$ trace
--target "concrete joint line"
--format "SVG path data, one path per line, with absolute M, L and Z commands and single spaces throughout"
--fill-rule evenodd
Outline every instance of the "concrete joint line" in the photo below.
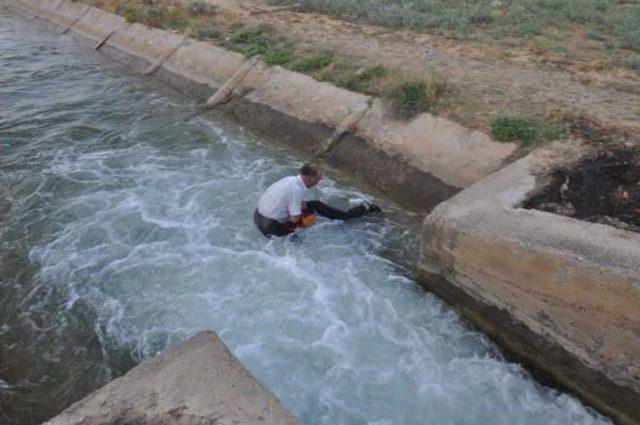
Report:
M 221 86 L 206 102 L 203 109 L 211 109 L 227 101 L 230 97 L 233 91 L 245 78 L 258 62 L 260 56 L 254 56 L 248 61 Z
M 73 20 L 69 25 L 60 32 L 61 34 L 65 34 L 87 14 L 91 8 L 92 7 L 88 5 L 84 5 L 86 6 L 84 10 L 80 13 L 78 17 Z
M 168 58 L 172 55 L 188 41 L 188 37 L 184 36 L 175 46 L 166 52 L 144 71 L 142 75 L 151 75 L 157 71 Z
M 345 118 L 334 132 L 320 147 L 311 158 L 316 159 L 332 151 L 340 142 L 345 134 L 352 131 L 357 124 L 364 116 L 368 112 L 372 105 L 373 99 L 369 96 L 366 106 L 361 110 L 353 112 Z
M 18 12 L 23 14 L 27 17 L 29 21 L 36 19 L 38 17 L 39 7 L 40 6 L 36 6 L 36 10 L 35 12 L 26 7 L 19 2 L 17 1 L 9 1 L 8 4 L 14 7 Z
M 36 9 L 35 12 L 33 16 L 30 20 L 34 20 L 40 17 L 41 11 L 40 12 L 40 7 L 41 3 L 40 2 L 36 5 Z
M 94 50 L 99 50 L 108 40 L 118 29 L 114 29 L 110 31 L 94 46 Z

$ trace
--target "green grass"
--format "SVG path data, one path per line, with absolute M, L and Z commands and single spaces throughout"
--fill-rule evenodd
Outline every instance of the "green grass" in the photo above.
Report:
M 427 96 L 427 83 L 422 80 L 407 80 L 399 83 L 392 88 L 389 93 L 389 98 L 398 116 L 407 119 L 411 118 L 422 112 L 429 111 L 433 105 L 432 99 Z
M 238 29 L 231 35 L 230 40 L 226 46 L 242 53 L 247 57 L 251 57 L 259 54 L 267 64 L 274 65 L 285 65 L 293 61 L 295 57 L 295 45 L 273 35 L 267 27 L 261 26 L 255 27 L 245 27 Z
M 404 27 L 462 38 L 475 38 L 481 34 L 499 38 L 507 36 L 525 37 L 539 35 L 553 29 L 569 30 L 576 24 L 584 26 L 586 30 L 600 38 L 611 37 L 618 47 L 640 52 L 640 1 L 635 0 L 434 0 L 271 0 L 272 4 L 287 4 L 300 3 L 304 9 L 341 17 L 349 20 L 371 22 L 390 27 Z
M 293 71 L 305 73 L 312 73 L 323 69 L 330 65 L 334 59 L 333 55 L 325 53 L 322 53 L 312 56 L 298 59 L 291 67 Z
M 533 119 L 511 116 L 500 116 L 493 119 L 490 124 L 492 136 L 495 140 L 506 142 L 520 141 L 526 145 L 530 145 L 545 140 L 558 140 L 565 139 L 569 134 L 569 130 L 567 124 L 557 123 L 550 123 L 540 122 Z
M 281 42 L 272 47 L 267 49 L 266 53 L 264 55 L 263 59 L 267 64 L 272 65 L 279 65 L 284 66 L 288 64 L 294 60 L 295 56 L 295 46 L 291 43 L 285 42 Z
M 377 96 L 385 97 L 390 100 L 399 117 L 408 119 L 422 112 L 432 111 L 437 101 L 447 91 L 443 82 L 437 79 L 423 80 L 406 80 L 400 75 L 389 75 L 389 70 L 381 65 L 373 65 L 359 66 L 343 59 L 330 52 L 321 52 L 298 49 L 295 44 L 275 36 L 269 28 L 264 26 L 237 28 L 226 43 L 227 47 L 242 53 L 247 57 L 258 55 L 269 65 L 279 65 L 294 71 L 308 74 L 320 80 L 329 82 L 350 90 Z M 389 82 L 399 78 L 400 82 L 388 89 Z

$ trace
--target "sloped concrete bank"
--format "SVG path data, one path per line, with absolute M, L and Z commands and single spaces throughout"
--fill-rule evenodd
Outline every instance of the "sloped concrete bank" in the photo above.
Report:
M 621 424 L 640 424 L 640 234 L 607 226 L 520 207 L 536 186 L 536 171 L 545 163 L 546 152 L 541 150 L 508 166 L 436 207 L 425 221 L 422 254 L 419 266 L 427 288 L 456 306 L 482 330 L 518 359 L 530 365 L 544 377 L 575 393 L 588 403 L 609 415 Z
M 261 386 L 229 351 L 222 341 L 213 332 L 200 332 L 189 340 L 155 357 L 145 360 L 126 374 L 74 404 L 62 413 L 45 423 L 49 425 L 68 425 L 129 424 L 146 425 L 179 424 L 185 425 L 224 424 L 299 425 L 299 421 L 289 413 L 274 396 Z
M 396 120 L 383 101 L 317 81 L 305 75 L 258 63 L 233 88 L 231 99 L 219 107 L 238 117 L 242 123 L 279 139 L 306 153 L 315 153 L 337 131 L 346 133 L 346 137 L 325 158 L 351 174 L 368 182 L 411 209 L 427 212 L 445 199 L 501 167 L 516 149 L 516 145 L 493 142 L 483 133 L 471 131 L 445 119 L 423 114 L 408 122 Z M 153 74 L 199 100 L 206 100 L 243 68 L 247 61 L 242 55 L 177 34 L 136 24 L 128 25 L 122 17 L 79 3 L 62 0 L 4 0 L 27 13 L 53 22 L 66 30 L 94 41 L 104 53 L 118 56 L 145 74 Z

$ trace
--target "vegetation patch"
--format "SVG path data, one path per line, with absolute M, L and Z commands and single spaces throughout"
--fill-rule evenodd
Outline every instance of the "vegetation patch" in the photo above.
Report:
M 428 111 L 432 105 L 427 95 L 427 86 L 425 82 L 421 80 L 410 80 L 401 82 L 392 88 L 389 96 L 398 115 L 406 119 L 411 118 L 420 113 Z
M 409 119 L 422 112 L 432 111 L 439 98 L 445 94 L 446 84 L 440 79 L 408 79 L 403 75 L 391 72 L 382 65 L 372 65 L 358 66 L 330 52 L 320 52 L 299 49 L 295 44 L 274 35 L 270 28 L 262 26 L 236 28 L 224 46 L 242 53 L 248 57 L 260 55 L 267 64 L 279 65 L 296 72 L 306 73 L 322 81 L 326 81 L 350 90 L 388 98 L 400 118 Z
M 577 25 L 582 26 L 592 39 L 610 39 L 616 47 L 640 52 L 640 2 L 636 0 L 419 0 L 409 1 L 387 0 L 270 0 L 274 4 L 300 4 L 304 9 L 336 16 L 352 21 L 369 22 L 391 27 L 403 27 L 465 39 L 537 36 L 554 30 L 569 31 Z
M 305 73 L 310 73 L 321 70 L 325 68 L 330 65 L 333 61 L 333 55 L 326 53 L 321 53 L 321 54 L 299 59 L 293 64 L 292 64 L 291 68 L 293 71 Z
M 197 35 L 199 27 L 206 25 L 215 14 L 215 7 L 202 0 L 187 1 L 173 0 L 141 0 L 137 1 L 115 0 L 88 0 L 87 3 L 124 16 L 128 23 L 141 23 L 149 26 L 182 32 Z
M 428 79 L 420 79 L 402 80 L 391 87 L 386 94 L 393 106 L 397 116 L 406 119 L 410 119 L 423 112 L 433 112 L 439 101 L 445 94 L 447 90 L 447 86 L 444 80 L 437 77 L 432 77 Z
M 513 116 L 500 116 L 493 119 L 490 124 L 492 137 L 496 140 L 504 142 L 508 142 L 519 141 L 527 145 L 546 140 L 557 140 L 566 138 L 569 134 L 569 129 L 567 125 L 562 123 L 553 123 L 541 122 L 537 120 Z

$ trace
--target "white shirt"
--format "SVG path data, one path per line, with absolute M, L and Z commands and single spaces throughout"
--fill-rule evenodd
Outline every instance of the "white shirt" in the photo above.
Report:
M 258 212 L 265 217 L 273 219 L 281 222 L 285 222 L 292 216 L 297 216 L 301 215 L 301 210 L 302 196 L 307 189 L 300 175 L 286 177 L 272 184 L 263 195 L 258 204 Z

